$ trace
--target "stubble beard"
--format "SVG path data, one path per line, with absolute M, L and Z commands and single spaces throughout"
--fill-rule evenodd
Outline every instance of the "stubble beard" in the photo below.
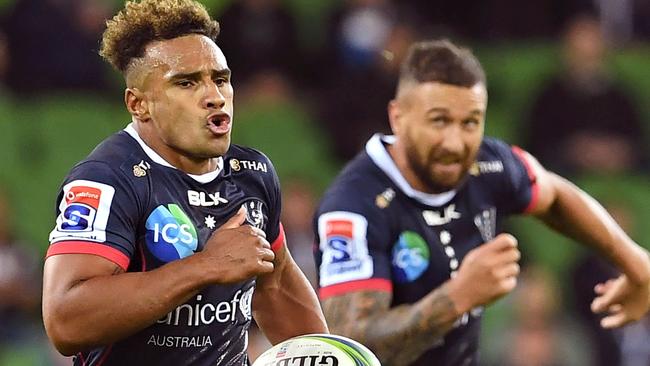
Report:
M 427 193 L 433 193 L 438 194 L 456 189 L 460 185 L 461 185 L 467 175 L 466 159 L 462 159 L 463 168 L 460 175 L 452 181 L 448 182 L 444 182 L 437 178 L 431 168 L 434 162 L 437 160 L 435 156 L 435 150 L 432 150 L 426 158 L 424 162 L 422 162 L 413 142 L 407 142 L 406 154 L 407 160 L 410 168 L 427 189 Z

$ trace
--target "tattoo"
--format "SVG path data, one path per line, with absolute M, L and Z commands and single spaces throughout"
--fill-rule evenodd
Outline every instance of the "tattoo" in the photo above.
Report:
M 390 309 L 391 294 L 373 291 L 365 291 L 355 292 L 333 297 L 323 301 L 323 309 L 331 331 L 336 334 L 341 334 L 357 340 L 370 348 L 376 353 L 383 365 L 408 365 L 415 361 L 425 352 L 437 344 L 452 327 L 458 315 L 453 303 L 448 296 L 445 286 L 441 286 L 414 304 L 404 304 Z

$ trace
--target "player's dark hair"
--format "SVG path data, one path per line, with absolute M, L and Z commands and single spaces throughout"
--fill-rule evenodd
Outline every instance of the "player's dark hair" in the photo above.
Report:
M 212 19 L 203 5 L 193 0 L 128 0 L 123 9 L 111 19 L 107 21 L 107 27 L 103 34 L 100 55 L 118 70 L 124 73 L 133 59 L 143 57 L 146 46 L 152 41 L 172 39 L 189 34 L 200 34 L 215 40 L 220 30 L 218 22 Z
M 470 50 L 456 45 L 447 40 L 435 40 L 414 43 L 409 49 L 406 57 L 401 66 L 400 72 L 399 83 L 412 82 L 420 83 L 429 82 L 436 82 L 464 87 L 471 87 L 479 83 L 485 84 L 486 80 L 484 71 L 480 63 Z

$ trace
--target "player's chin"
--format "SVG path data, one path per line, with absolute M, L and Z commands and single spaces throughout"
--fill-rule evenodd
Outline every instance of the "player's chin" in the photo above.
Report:
M 224 156 L 230 147 L 230 137 L 229 135 L 227 136 L 223 136 L 219 139 L 212 141 L 210 145 L 210 150 L 213 156 Z
M 438 192 L 443 192 L 452 190 L 458 187 L 462 181 L 465 176 L 465 170 L 459 170 L 457 171 L 435 171 L 431 172 L 430 176 L 431 182 Z
M 195 150 L 193 155 L 197 157 L 206 159 L 220 157 L 226 154 L 230 146 L 230 140 L 226 141 L 213 141 L 208 144 L 206 144 L 200 148 L 196 149 Z

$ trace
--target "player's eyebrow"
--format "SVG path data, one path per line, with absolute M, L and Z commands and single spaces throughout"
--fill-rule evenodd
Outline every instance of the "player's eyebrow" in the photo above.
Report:
M 196 80 L 200 79 L 203 72 L 201 71 L 195 71 L 197 72 L 185 73 L 178 73 L 168 76 L 167 79 L 171 82 L 184 79 L 191 80 Z M 216 70 L 211 71 L 211 75 L 213 78 L 220 77 L 230 77 L 231 73 L 231 69 L 225 68 L 224 69 Z
M 433 107 L 426 111 L 427 114 L 432 113 L 436 113 L 434 112 L 441 113 L 449 113 L 449 109 L 448 108 L 440 107 Z

